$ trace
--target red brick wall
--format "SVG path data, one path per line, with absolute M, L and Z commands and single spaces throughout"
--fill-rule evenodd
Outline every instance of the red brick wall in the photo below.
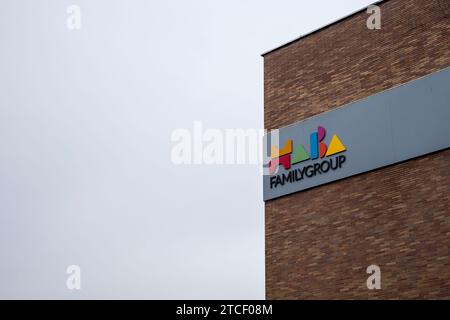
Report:
M 381 169 L 266 202 L 265 208 L 266 224 L 266 295 L 268 299 L 450 298 L 450 149 Z M 267 129 L 279 128 L 450 66 L 450 0 L 389 0 L 380 4 L 382 12 L 382 30 L 370 30 L 365 26 L 368 14 L 364 11 L 264 56 L 265 70 L 265 125 Z M 382 290 L 368 290 L 366 286 L 366 267 L 374 263 L 381 267 Z

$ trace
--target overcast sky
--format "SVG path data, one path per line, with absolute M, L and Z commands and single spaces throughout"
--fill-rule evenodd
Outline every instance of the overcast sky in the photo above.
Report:
M 41 298 L 236 299 L 264 299 L 264 211 L 260 170 L 257 165 L 213 166 L 175 166 L 171 161 L 171 134 L 175 128 L 192 129 L 195 119 L 212 128 L 263 128 L 263 61 L 260 54 L 366 6 L 374 0 L 316 1 L 285 0 L 169 1 L 135 0 L 1 0 L 0 9 L 0 298 Z M 81 268 L 81 290 L 67 290 L 66 267 L 78 264 Z M 73 4 L 81 7 L 81 30 L 69 30 L 66 25 L 68 6 Z

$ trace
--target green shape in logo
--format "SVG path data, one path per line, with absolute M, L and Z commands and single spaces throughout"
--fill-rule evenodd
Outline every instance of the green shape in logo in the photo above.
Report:
M 304 148 L 303 145 L 300 144 L 296 150 L 295 151 L 292 157 L 291 164 L 296 164 L 309 159 L 310 157 L 309 155 Z

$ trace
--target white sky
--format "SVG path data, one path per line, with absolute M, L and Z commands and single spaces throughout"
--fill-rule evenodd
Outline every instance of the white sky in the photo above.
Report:
M 264 299 L 264 210 L 262 198 L 262 180 L 258 166 L 175 166 L 170 162 L 171 132 L 177 128 L 192 128 L 194 120 L 201 120 L 206 127 L 225 128 L 263 128 L 263 61 L 260 54 L 366 6 L 375 1 L 351 0 L 342 1 L 234 0 L 221 1 L 77 0 L 2 0 L 0 8 L 0 298 L 38 298 L 253 299 Z M 70 292 L 66 287 L 66 267 L 72 264 L 80 265 L 82 272 L 82 290 Z M 66 9 L 71 3 L 81 6 L 81 31 L 69 31 L 66 26 Z

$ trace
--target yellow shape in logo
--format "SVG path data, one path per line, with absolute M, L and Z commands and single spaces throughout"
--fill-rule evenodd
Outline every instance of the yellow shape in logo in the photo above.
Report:
M 327 152 L 326 151 L 326 156 L 330 156 L 341 152 L 346 151 L 346 148 L 340 140 L 336 134 L 334 134 L 329 145 Z
M 290 140 L 287 140 L 284 147 L 280 150 L 276 146 L 272 146 L 271 151 L 271 158 L 275 158 L 280 157 L 284 155 L 292 153 L 293 145 L 293 140 L 289 139 Z

